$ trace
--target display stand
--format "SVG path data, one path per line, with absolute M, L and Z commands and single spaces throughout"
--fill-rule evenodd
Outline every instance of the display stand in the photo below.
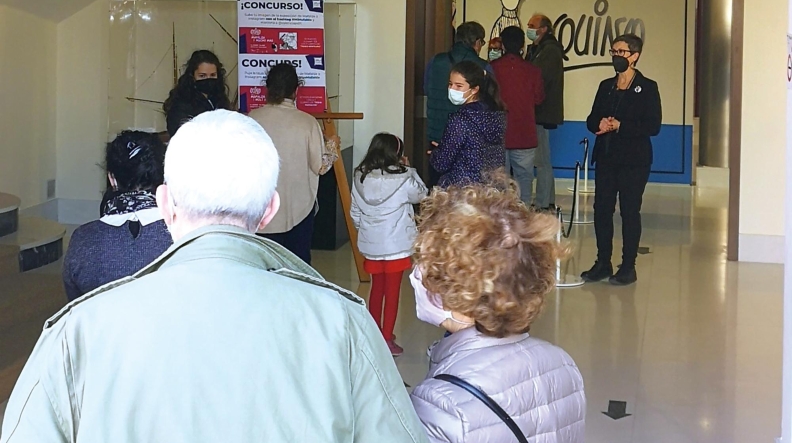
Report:
M 579 189 L 579 193 L 584 195 L 591 194 L 595 194 L 595 187 L 593 184 L 589 185 L 589 163 L 590 165 L 589 157 L 590 153 L 589 148 L 589 138 L 585 138 L 579 143 L 584 146 L 584 152 L 583 171 L 584 175 L 583 180 L 583 186 Z M 573 193 L 574 189 L 571 187 L 567 190 Z M 579 172 L 576 171 L 576 176 L 579 176 Z
M 357 240 L 358 234 L 351 217 L 350 211 L 351 205 L 351 192 L 348 181 L 344 164 L 340 154 L 340 146 L 339 149 L 339 156 L 333 167 L 340 199 L 350 240 L 359 281 L 364 282 L 370 282 L 370 277 L 363 267 L 364 259 L 357 246 Z M 363 113 L 333 113 L 331 111 L 328 99 L 327 112 L 323 113 L 312 114 L 312 116 L 321 122 L 324 134 L 327 137 L 337 136 L 337 130 L 335 126 L 334 120 L 360 120 L 364 118 Z
M 561 259 L 557 259 L 556 268 L 556 287 L 561 289 L 579 287 L 584 285 L 585 283 L 580 277 L 568 274 L 562 271 Z M 558 207 L 557 214 L 561 226 L 557 235 L 557 239 L 560 243 L 564 235 L 563 220 L 563 215 L 561 209 Z

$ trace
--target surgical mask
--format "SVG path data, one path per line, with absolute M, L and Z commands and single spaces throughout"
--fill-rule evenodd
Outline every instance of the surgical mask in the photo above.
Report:
M 490 50 L 489 53 L 489 60 L 494 60 L 498 59 L 502 56 L 502 52 L 497 50 Z
M 414 289 L 416 304 L 416 311 L 418 319 L 435 326 L 440 326 L 446 320 L 450 320 L 461 325 L 468 327 L 473 326 L 474 323 L 465 322 L 455 319 L 450 311 L 443 310 L 441 307 L 437 306 L 433 300 L 437 298 L 430 295 L 422 282 L 422 276 L 418 267 L 416 267 L 410 275 L 410 282 Z
M 449 88 L 448 97 L 452 104 L 457 105 L 463 105 L 467 100 L 465 97 L 465 93 L 469 91 L 461 91 Z
M 526 31 L 526 36 L 529 40 L 534 41 L 538 38 L 538 34 L 536 29 L 528 28 Z
M 198 91 L 202 93 L 207 95 L 211 95 L 215 94 L 218 90 L 220 86 L 220 80 L 217 78 L 209 78 L 201 80 L 195 82 L 195 86 Z
M 627 58 L 620 56 L 616 55 L 612 57 L 612 64 L 614 68 L 617 73 L 622 73 L 627 71 L 629 67 L 629 62 Z

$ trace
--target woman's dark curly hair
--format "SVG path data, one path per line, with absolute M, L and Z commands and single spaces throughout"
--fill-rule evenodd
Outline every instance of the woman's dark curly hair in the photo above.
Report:
M 179 78 L 177 84 L 170 92 L 169 96 L 164 103 L 163 110 L 167 115 L 176 103 L 190 103 L 196 101 L 205 101 L 204 97 L 195 87 L 196 82 L 194 76 L 195 72 L 201 64 L 206 63 L 213 65 L 217 68 L 218 88 L 214 93 L 210 94 L 212 101 L 216 108 L 221 109 L 231 109 L 231 104 L 228 95 L 229 89 L 225 82 L 226 72 L 218 57 L 212 52 L 208 50 L 199 50 L 192 53 L 191 57 L 185 66 L 183 74 Z
M 158 135 L 140 131 L 123 131 L 111 142 L 106 145 L 105 169 L 116 178 L 118 188 L 117 192 L 125 192 L 139 190 L 144 190 L 154 192 L 158 186 L 164 182 L 164 169 L 165 147 Z

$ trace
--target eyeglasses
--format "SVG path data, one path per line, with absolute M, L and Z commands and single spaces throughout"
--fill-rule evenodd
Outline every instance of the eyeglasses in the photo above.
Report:
M 623 57 L 630 56 L 633 52 L 633 51 L 621 49 L 615 50 L 611 49 L 609 52 L 610 56 L 618 56 L 616 55 Z

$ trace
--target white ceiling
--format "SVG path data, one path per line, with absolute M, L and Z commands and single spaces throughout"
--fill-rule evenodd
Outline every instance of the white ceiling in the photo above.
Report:
M 55 22 L 59 22 L 67 18 L 95 1 L 96 0 L 0 0 L 0 5 L 7 5 L 17 9 L 25 11 L 35 15 Z

